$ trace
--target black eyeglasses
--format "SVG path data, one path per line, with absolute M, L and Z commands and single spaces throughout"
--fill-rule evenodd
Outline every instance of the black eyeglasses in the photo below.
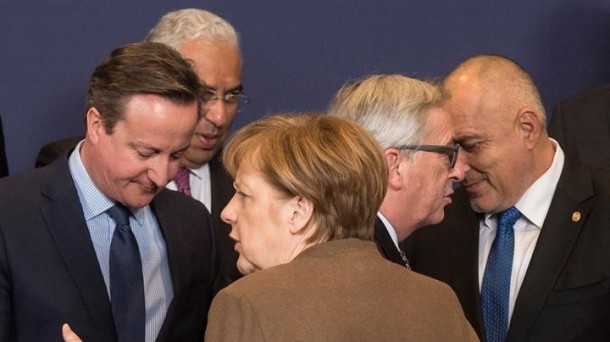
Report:
M 395 148 L 402 150 L 410 150 L 419 151 L 432 152 L 446 154 L 449 158 L 451 169 L 455 166 L 457 160 L 459 148 L 459 144 L 455 144 L 451 146 L 445 145 L 402 145 Z

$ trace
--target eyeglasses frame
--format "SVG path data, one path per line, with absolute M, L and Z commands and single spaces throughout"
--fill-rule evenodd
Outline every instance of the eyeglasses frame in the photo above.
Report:
M 460 145 L 456 143 L 457 144 L 449 145 L 402 145 L 394 148 L 401 150 L 410 150 L 417 151 L 432 152 L 444 154 L 448 156 L 450 163 L 450 168 L 454 168 L 457 161 L 459 149 Z
M 243 93 L 241 89 L 236 89 L 228 92 L 221 96 L 217 92 L 210 88 L 206 88 L 204 91 L 204 95 L 203 102 L 209 104 L 221 99 L 227 105 L 234 105 L 241 106 L 241 104 L 245 104 L 249 103 L 249 97 Z M 236 97 L 234 101 L 231 100 L 232 97 Z

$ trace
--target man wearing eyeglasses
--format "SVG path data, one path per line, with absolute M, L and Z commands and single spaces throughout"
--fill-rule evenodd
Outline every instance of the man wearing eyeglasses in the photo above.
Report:
M 227 21 L 210 12 L 198 9 L 183 9 L 165 14 L 150 32 L 146 40 L 164 43 L 178 50 L 186 58 L 192 61 L 199 76 L 208 88 L 205 98 L 206 110 L 195 130 L 190 146 L 181 159 L 182 168 L 175 179 L 167 185 L 169 189 L 180 191 L 202 202 L 212 214 L 219 255 L 219 260 L 223 279 L 219 279 L 218 287 L 222 287 L 242 276 L 236 266 L 238 256 L 229 237 L 230 227 L 220 220 L 220 213 L 233 195 L 232 179 L 226 172 L 221 162 L 220 153 L 233 121 L 240 108 L 248 100 L 242 92 L 242 63 L 237 32 Z
M 452 202 L 453 183 L 462 181 L 467 167 L 458 157 L 458 145 L 455 144 L 452 123 L 449 114 L 441 108 L 444 98 L 439 86 L 399 75 L 374 75 L 369 77 L 344 85 L 335 96 L 330 105 L 329 114 L 354 119 L 370 132 L 381 145 L 389 170 L 387 193 L 379 211 L 375 226 L 375 240 L 381 253 L 389 260 L 410 269 L 409 262 L 399 245 L 403 241 L 414 231 L 424 226 L 440 222 L 444 216 L 444 207 Z

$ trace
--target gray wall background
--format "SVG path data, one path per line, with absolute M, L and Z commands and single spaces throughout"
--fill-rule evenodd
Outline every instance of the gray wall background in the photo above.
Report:
M 334 93 L 345 81 L 371 73 L 400 73 L 409 76 L 430 79 L 442 77 L 463 59 L 478 53 L 499 53 L 513 58 L 528 69 L 539 86 L 548 115 L 557 101 L 594 85 L 610 82 L 610 0 L 539 0 L 535 1 L 431 0 L 427 1 L 407 0 L 308 0 L 162 1 L 158 0 L 88 1 L 55 0 L 51 1 L 0 0 L 0 115 L 3 119 L 10 174 L 31 170 L 39 148 L 53 139 L 83 135 L 84 99 L 89 77 L 95 67 L 115 47 L 142 39 L 164 13 L 178 8 L 197 7 L 210 10 L 229 20 L 240 33 L 245 64 L 244 73 L 245 92 L 251 97 L 251 103 L 239 113 L 233 127 L 237 128 L 268 113 L 323 110 Z

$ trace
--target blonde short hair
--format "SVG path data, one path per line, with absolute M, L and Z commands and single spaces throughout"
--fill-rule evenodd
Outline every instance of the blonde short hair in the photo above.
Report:
M 255 157 L 254 164 L 274 187 L 288 196 L 301 196 L 311 201 L 314 206 L 313 222 L 318 229 L 307 242 L 319 242 L 350 238 L 371 240 L 373 236 L 374 219 L 386 193 L 387 183 L 387 167 L 380 148 L 373 138 L 355 122 L 332 116 L 309 114 L 299 115 L 277 115 L 264 118 L 247 125 L 236 133 L 224 150 L 223 161 L 228 172 L 234 177 L 243 159 Z

